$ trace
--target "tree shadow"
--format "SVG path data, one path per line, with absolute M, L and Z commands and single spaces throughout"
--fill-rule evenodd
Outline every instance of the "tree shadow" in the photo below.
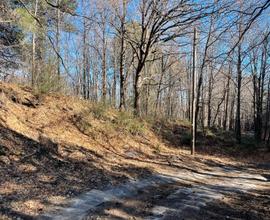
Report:
M 152 127 L 153 131 L 166 143 L 173 147 L 178 148 L 186 148 L 190 146 L 191 142 L 190 130 L 187 126 L 183 126 L 175 123 L 176 124 L 170 124 L 159 121 L 160 122 L 156 122 Z
M 124 182 L 128 179 L 126 172 L 134 167 L 120 167 L 116 164 L 109 170 L 101 164 L 107 160 L 104 156 L 81 146 L 68 146 L 55 143 L 48 139 L 44 138 L 38 142 L 4 127 L 0 127 L 0 146 L 1 152 L 0 165 L 0 215 L 10 216 L 11 218 L 20 217 L 23 219 L 29 219 L 46 211 L 46 207 L 49 204 L 53 205 L 59 203 L 67 198 L 76 196 L 83 192 L 93 189 L 101 189 L 113 184 Z
M 197 174 L 205 176 L 207 178 L 214 177 L 219 178 L 232 179 L 236 179 L 250 181 L 255 181 L 264 183 L 268 182 L 268 174 L 261 173 L 262 177 L 266 177 L 266 181 L 260 178 L 258 178 L 247 176 L 238 176 L 237 173 L 242 172 L 244 173 L 248 171 L 248 173 L 253 174 L 258 174 L 258 169 L 262 170 L 261 171 L 269 173 L 270 167 L 265 164 L 254 163 L 254 164 L 235 165 L 229 164 L 231 165 L 224 164 L 220 162 L 212 160 L 204 160 L 203 162 L 198 159 L 197 161 L 202 165 L 200 169 L 190 167 L 190 158 L 185 158 L 185 161 L 181 161 L 179 164 L 179 161 L 173 162 L 173 160 L 169 161 L 168 156 L 163 156 L 161 153 L 154 161 L 152 157 L 151 160 L 147 160 L 148 157 L 145 154 L 144 157 L 140 157 L 131 155 L 123 155 L 117 152 L 111 144 L 109 139 L 105 134 L 104 138 L 107 138 L 106 142 L 108 146 L 106 146 L 99 142 L 97 142 L 98 144 L 116 156 L 121 158 L 126 159 L 132 160 L 137 162 L 153 164 L 160 166 L 174 168 L 178 170 L 185 170 Z M 227 173 L 230 174 L 235 173 L 237 176 L 227 175 Z M 120 168 L 124 171 L 126 169 Z M 211 168 L 209 171 L 209 167 Z
M 252 190 L 251 192 L 241 193 L 236 193 L 230 194 L 230 200 L 228 201 L 219 200 L 208 203 L 206 208 L 200 210 L 199 215 L 204 219 L 209 219 L 209 217 L 215 218 L 220 217 L 217 219 L 238 219 L 257 220 L 270 219 L 270 211 L 267 207 L 270 205 L 269 198 L 270 194 L 270 190 Z
M 257 220 L 262 219 L 269 219 L 270 215 L 270 210 L 267 209 L 270 203 L 267 196 L 265 194 L 269 195 L 270 191 L 255 191 L 247 193 L 243 193 L 239 190 L 233 190 L 228 186 L 224 186 L 220 194 L 220 198 L 208 199 L 211 197 L 207 197 L 207 193 L 200 197 L 196 197 L 196 192 L 192 192 L 197 188 L 178 185 L 177 181 L 173 183 L 145 188 L 135 196 L 128 198 L 123 198 L 113 201 L 106 202 L 102 204 L 94 210 L 90 211 L 84 220 L 103 219 L 115 219 L 119 220 L 128 219 L 196 219 L 200 220 L 203 219 L 253 219 Z M 205 188 L 213 193 L 217 192 L 213 185 L 206 184 Z
M 247 161 L 268 161 L 267 157 L 269 158 L 269 153 L 264 145 L 265 144 L 258 144 L 253 137 L 248 134 L 242 134 L 242 143 L 238 145 L 235 138 L 235 134 L 231 131 L 226 131 L 219 129 L 206 129 L 204 132 L 199 129 L 197 135 L 196 148 L 196 153 L 203 155 L 209 155 L 217 157 L 232 158 L 238 160 L 243 161 L 243 159 Z M 162 141 L 172 147 L 179 149 L 189 150 L 191 146 L 192 140 L 191 128 L 176 122 L 171 123 L 167 122 L 160 121 L 155 124 L 152 127 L 153 132 L 162 139 Z

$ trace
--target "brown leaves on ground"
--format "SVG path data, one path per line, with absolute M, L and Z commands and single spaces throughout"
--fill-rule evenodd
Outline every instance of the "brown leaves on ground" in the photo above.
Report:
M 72 197 L 82 192 L 95 188 L 99 188 L 120 183 L 130 178 L 139 178 L 149 175 L 153 172 L 159 172 L 169 169 L 175 169 L 192 167 L 196 169 L 210 168 L 208 163 L 218 161 L 212 157 L 191 158 L 186 150 L 182 150 L 176 145 L 181 132 L 189 128 L 185 126 L 179 130 L 176 126 L 170 132 L 170 126 L 165 129 L 161 128 L 163 133 L 158 132 L 145 122 L 133 118 L 129 119 L 127 115 L 122 115 L 118 111 L 100 106 L 98 107 L 91 103 L 71 97 L 56 95 L 41 96 L 33 94 L 30 88 L 0 83 L 0 214 L 0 219 L 7 219 L 17 217 L 28 219 L 42 213 L 55 204 L 64 203 L 66 198 Z M 218 159 L 224 163 L 232 163 L 231 159 Z M 166 141 L 168 137 L 172 139 Z

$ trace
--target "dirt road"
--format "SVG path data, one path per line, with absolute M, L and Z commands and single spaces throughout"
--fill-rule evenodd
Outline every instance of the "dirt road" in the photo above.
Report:
M 123 185 L 102 191 L 97 190 L 93 190 L 71 201 L 65 207 L 54 207 L 54 211 L 48 214 L 39 217 L 42 219 L 83 219 L 87 220 L 94 219 L 256 219 L 270 219 L 270 183 L 269 166 L 255 167 L 225 166 L 213 164 L 206 169 L 198 170 L 193 170 L 188 167 L 170 170 L 164 173 L 154 174 L 146 179 L 127 182 Z

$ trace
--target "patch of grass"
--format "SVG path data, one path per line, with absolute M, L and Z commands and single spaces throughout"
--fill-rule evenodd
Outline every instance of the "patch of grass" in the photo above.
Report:
M 127 129 L 131 134 L 136 135 L 142 135 L 145 131 L 144 124 L 135 120 L 134 119 L 133 123 L 129 124 L 127 127 Z
M 92 105 L 89 110 L 89 112 L 91 112 L 93 114 L 94 118 L 99 119 L 107 120 L 105 119 L 107 119 L 106 115 L 107 107 L 105 104 L 101 103 L 97 103 L 93 105 Z
M 142 135 L 145 131 L 145 126 L 144 122 L 139 119 L 134 117 L 131 113 L 125 112 L 119 112 L 117 116 L 113 121 L 113 122 L 117 127 L 122 129 L 132 134 L 133 135 Z

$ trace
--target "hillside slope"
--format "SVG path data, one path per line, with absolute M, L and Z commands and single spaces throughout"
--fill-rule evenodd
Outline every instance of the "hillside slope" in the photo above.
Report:
M 148 162 L 159 159 L 166 162 L 170 155 L 177 155 L 174 149 L 167 148 L 156 135 L 147 127 L 147 123 L 131 118 L 128 114 L 109 109 L 73 98 L 56 95 L 40 96 L 34 95 L 30 88 L 1 83 L 0 88 L 0 162 L 1 166 L 0 171 L 1 178 L 0 183 L 1 200 L 0 205 L 0 212 L 8 216 L 12 213 L 16 215 L 27 215 L 32 216 L 45 211 L 48 204 L 58 203 L 67 197 L 71 197 L 89 189 L 120 183 L 130 178 L 136 178 L 148 175 L 153 169 L 158 170 L 159 165 Z
M 188 152 L 177 147 L 181 142 L 181 134 L 186 128 L 173 128 L 169 136 L 167 132 L 172 128 L 168 127 L 166 132 L 162 126 L 158 127 L 163 130 L 157 134 L 150 124 L 142 120 L 134 118 L 130 115 L 98 104 L 94 104 L 72 97 L 63 96 L 55 94 L 49 95 L 35 95 L 30 88 L 8 84 L 0 83 L 0 215 L 0 219 L 12 219 L 16 218 L 31 219 L 40 214 L 45 213 L 53 206 L 64 203 L 69 198 L 92 189 L 99 189 L 120 184 L 130 179 L 146 178 L 154 173 L 174 173 L 180 169 L 195 172 L 204 170 L 211 171 L 213 166 L 220 166 L 226 164 L 238 164 L 229 160 L 213 158 L 205 156 L 193 157 L 189 156 Z M 269 172 L 260 169 L 260 173 Z M 154 125 L 156 129 L 159 124 Z

